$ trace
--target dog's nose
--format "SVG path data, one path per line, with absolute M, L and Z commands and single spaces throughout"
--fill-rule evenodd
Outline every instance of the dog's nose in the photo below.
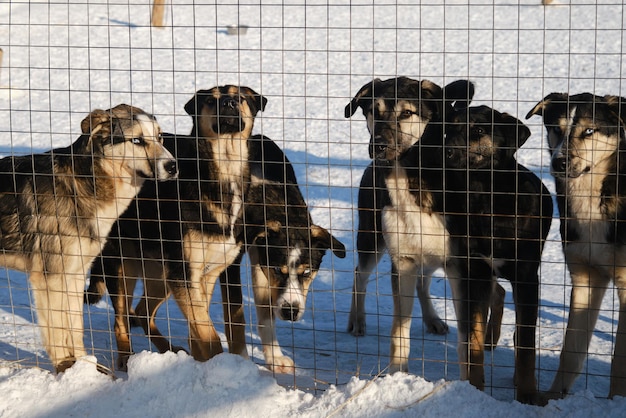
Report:
M 563 173 L 566 171 L 567 167 L 567 158 L 562 156 L 554 158 L 553 157 L 552 164 L 552 171 L 556 173 Z
M 226 108 L 230 108 L 233 109 L 237 107 L 238 103 L 235 99 L 231 97 L 227 97 L 222 100 L 222 107 Z
M 284 320 L 292 321 L 296 321 L 297 320 L 300 309 L 299 308 L 299 304 L 297 303 L 292 304 L 288 303 L 284 303 L 281 307 L 281 315 Z
M 178 171 L 177 166 L 177 164 L 175 160 L 172 160 L 164 164 L 164 168 L 167 173 L 172 176 L 176 175 Z

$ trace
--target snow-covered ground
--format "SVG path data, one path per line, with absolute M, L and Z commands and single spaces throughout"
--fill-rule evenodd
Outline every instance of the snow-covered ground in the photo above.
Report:
M 214 4 L 176 0 L 167 3 L 166 28 L 150 28 L 150 0 L 116 1 L 28 2 L 11 0 L 0 3 L 0 47 L 5 52 L 0 73 L 0 155 L 66 146 L 78 136 L 80 122 L 91 109 L 129 103 L 156 114 L 165 131 L 187 133 L 192 125 L 182 107 L 197 89 L 228 83 L 248 85 L 268 98 L 268 106 L 257 120 L 256 131 L 277 140 L 293 163 L 316 223 L 330 228 L 350 250 L 344 261 L 328 254 L 309 297 L 306 316 L 298 324 L 279 323 L 278 340 L 297 365 L 296 375 L 273 376 L 264 369 L 250 287 L 246 288 L 251 362 L 226 354 L 200 364 L 184 354 L 141 353 L 132 359 L 128 374 L 118 373 L 116 381 L 95 371 L 94 363 L 86 360 L 62 375 L 52 375 L 34 320 L 26 275 L 12 271 L 0 272 L 0 415 L 5 416 L 281 416 L 516 416 L 625 416 L 626 399 L 606 400 L 614 332 L 617 324 L 617 301 L 612 290 L 607 293 L 585 368 L 570 397 L 541 408 L 513 402 L 513 314 L 511 297 L 508 293 L 501 344 L 487 359 L 487 387 L 484 395 L 458 379 L 455 318 L 447 284 L 441 275 L 435 278 L 431 290 L 438 310 L 452 328 L 448 336 L 425 335 L 417 303 L 412 333 L 411 374 L 379 375 L 387 363 L 392 306 L 387 256 L 369 285 L 367 335 L 358 339 L 345 333 L 355 259 L 356 192 L 361 173 L 368 163 L 366 126 L 360 115 L 344 120 L 343 108 L 362 85 L 375 77 L 406 76 L 429 79 L 441 85 L 462 77 L 476 82 L 475 104 L 486 104 L 522 118 L 534 104 L 552 91 L 624 95 L 626 7 L 619 1 L 556 0 L 551 6 L 542 6 L 539 0 L 452 0 L 414 4 L 398 0 L 354 3 L 343 1 L 227 1 Z M 560 249 L 557 219 L 544 254 L 538 336 L 538 376 L 540 389 L 548 389 L 556 369 L 568 312 L 569 280 Z M 115 345 L 112 329 L 112 309 L 103 302 L 85 309 L 86 343 L 99 363 L 112 368 Z M 527 121 L 534 135 L 518 154 L 518 159 L 541 176 L 552 191 L 540 117 Z M 174 303 L 169 303 L 160 310 L 160 327 L 184 346 L 188 330 Z M 227 35 L 227 24 L 249 25 L 246 35 Z M 222 314 L 217 291 L 211 313 L 219 327 Z M 151 349 L 138 330 L 134 341 L 137 351 Z

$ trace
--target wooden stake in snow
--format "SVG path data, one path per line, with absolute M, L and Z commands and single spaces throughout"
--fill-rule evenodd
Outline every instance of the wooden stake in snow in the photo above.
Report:
M 152 12 L 151 24 L 155 27 L 163 27 L 163 20 L 165 8 L 165 0 L 154 0 Z

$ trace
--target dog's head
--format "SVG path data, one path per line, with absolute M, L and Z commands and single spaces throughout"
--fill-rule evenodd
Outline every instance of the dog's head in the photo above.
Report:
M 522 146 L 531 135 L 529 128 L 516 118 L 506 113 L 502 113 L 486 106 L 477 106 L 457 111 L 446 125 L 445 146 L 446 165 L 451 168 L 494 169 L 510 167 L 514 161 L 514 155 L 518 148 Z
M 269 221 L 264 231 L 257 235 L 252 245 L 253 251 L 250 252 L 253 263 L 259 265 L 268 281 L 270 290 L 270 299 L 276 317 L 283 320 L 294 321 L 301 319 L 305 309 L 308 291 L 318 271 L 325 253 L 329 249 L 337 256 L 343 259 L 346 255 L 345 246 L 324 228 L 313 224 L 309 227 L 285 226 L 276 221 Z
M 193 127 L 191 135 L 207 138 L 235 137 L 249 138 L 252 132 L 255 117 L 259 111 L 263 111 L 268 100 L 247 86 L 225 85 L 217 86 L 207 90 L 199 90 L 190 101 L 185 104 L 185 110 L 193 119 Z
M 474 85 L 466 80 L 459 80 L 449 84 L 443 89 L 436 84 L 426 80 L 418 81 L 403 76 L 386 80 L 375 79 L 361 87 L 355 96 L 345 108 L 345 117 L 349 118 L 356 112 L 357 108 L 361 108 L 366 119 L 370 137 L 369 152 L 371 158 L 383 163 L 393 161 L 420 139 L 428 123 L 444 121 L 447 113 L 455 107 L 466 107 L 471 101 L 474 91 Z
M 551 164 L 551 171 L 554 176 L 575 178 L 590 172 L 614 172 L 616 168 L 609 166 L 615 164 L 618 153 L 626 148 L 624 129 L 626 114 L 626 99 L 615 96 L 599 96 L 588 93 L 572 95 L 564 93 L 551 93 L 541 101 L 526 115 L 527 119 L 534 115 L 541 115 L 547 131 L 547 139 L 552 159 Z M 605 168 L 597 168 L 603 164 Z
M 97 109 L 91 112 L 81 123 L 82 137 L 73 145 L 75 154 L 86 153 L 102 156 L 112 164 L 112 175 L 117 177 L 130 175 L 139 183 L 146 179 L 166 180 L 176 178 L 178 174 L 176 161 L 172 155 L 163 145 L 161 129 L 154 116 L 149 114 L 138 108 L 123 103 L 113 108 L 106 110 Z

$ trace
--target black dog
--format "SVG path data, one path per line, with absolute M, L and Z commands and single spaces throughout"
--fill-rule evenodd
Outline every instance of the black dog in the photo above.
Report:
M 128 356 L 132 354 L 129 317 L 133 291 L 137 278 L 144 278 L 144 295 L 135 312 L 159 349 L 179 350 L 160 334 L 154 323 L 154 314 L 171 292 L 189 324 L 191 353 L 196 360 L 206 360 L 223 351 L 220 338 L 209 316 L 209 305 L 215 284 L 221 274 L 239 255 L 243 243 L 241 239 L 244 198 L 250 185 L 250 170 L 248 164 L 249 141 L 257 113 L 265 108 L 267 99 L 247 87 L 227 85 L 198 91 L 184 108 L 193 118 L 193 130 L 189 136 L 166 136 L 164 143 L 176 158 L 180 169 L 179 180 L 168 183 L 147 182 L 137 197 L 114 225 L 100 256 L 94 264 L 91 274 L 97 288 L 102 294 L 100 282 L 105 281 L 116 313 L 115 328 L 118 352 L 117 368 L 125 369 Z M 234 333 L 231 324 L 244 324 L 243 311 L 232 314 L 226 330 L 230 351 L 248 357 L 243 333 Z M 224 297 L 225 311 L 229 301 Z
M 367 124 L 370 134 L 369 151 L 370 157 L 374 160 L 365 170 L 360 183 L 358 198 L 359 221 L 357 237 L 358 265 L 355 271 L 352 303 L 347 331 L 358 337 L 365 334 L 366 325 L 364 304 L 368 279 L 387 248 L 383 235 L 382 214 L 383 208 L 391 204 L 385 180 L 385 173 L 380 166 L 396 159 L 419 140 L 429 122 L 440 122 L 443 118 L 444 108 L 452 109 L 452 102 L 461 107 L 466 107 L 472 99 L 474 91 L 473 84 L 465 80 L 454 81 L 442 89 L 435 84 L 425 80 L 420 82 L 406 77 L 384 80 L 376 79 L 362 87 L 345 109 L 345 117 L 350 118 L 360 106 L 367 120 Z M 440 319 L 431 301 L 429 292 L 431 279 L 430 275 L 424 275 L 417 283 L 417 293 L 421 304 L 423 320 L 428 332 L 436 334 L 444 334 L 448 332 L 447 324 Z M 388 133 L 384 138 L 380 133 L 384 131 Z
M 538 177 L 515 160 L 514 153 L 530 137 L 530 130 L 518 119 L 485 106 L 460 110 L 446 127 L 445 153 L 446 157 L 446 216 L 453 254 L 448 263 L 447 271 L 453 293 L 459 329 L 458 353 L 461 366 L 461 377 L 480 389 L 484 389 L 484 346 L 487 335 L 487 318 L 496 278 L 507 278 L 512 284 L 516 315 L 515 349 L 516 366 L 517 400 L 526 403 L 544 403 L 538 394 L 535 373 L 535 331 L 538 315 L 539 279 L 538 274 L 543 246 L 551 225 L 553 205 L 549 192 Z

